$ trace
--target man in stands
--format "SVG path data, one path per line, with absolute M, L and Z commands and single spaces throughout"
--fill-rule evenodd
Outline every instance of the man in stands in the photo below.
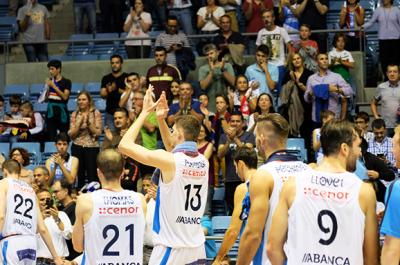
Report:
M 237 264 L 250 264 L 251 260 L 255 264 L 271 264 L 267 257 L 266 246 L 268 235 L 271 231 L 270 227 L 273 213 L 277 205 L 280 191 L 284 182 L 288 180 L 291 176 L 296 176 L 300 173 L 307 170 L 308 166 L 302 162 L 298 161 L 297 157 L 288 153 L 285 149 L 289 132 L 289 124 L 281 115 L 273 113 L 261 118 L 257 121 L 256 134 L 257 149 L 267 159 L 265 164 L 258 168 L 256 172 L 251 179 L 249 188 L 250 198 L 250 209 L 246 226 L 241 238 L 239 249 Z
M 109 127 L 105 127 L 104 130 L 105 136 L 104 140 L 102 144 L 102 149 L 115 148 L 117 148 L 118 145 L 123 136 L 126 132 L 129 127 L 130 124 L 127 110 L 124 108 L 117 108 L 114 113 L 114 124 L 113 128 L 115 129 L 110 129 Z
M 396 161 L 394 158 L 392 150 L 393 146 L 392 138 L 387 136 L 387 133 L 385 121 L 382 119 L 375 119 L 371 125 L 374 135 L 373 139 L 368 142 L 368 152 L 373 154 L 384 160 L 386 164 L 390 167 L 396 167 Z
M 309 263 L 313 264 L 334 260 L 334 263 L 378 265 L 378 241 L 375 192 L 370 184 L 362 182 L 357 176 L 352 173 L 356 167 L 356 162 L 360 155 L 360 138 L 354 129 L 354 125 L 347 121 L 330 121 L 321 130 L 321 144 L 324 151 L 324 159 L 316 168 L 301 172 L 284 184 L 280 196 L 279 202 L 274 214 L 268 241 L 268 255 L 273 265 Z M 348 240 L 350 234 L 352 239 Z
M 381 83 L 378 87 L 374 98 L 371 103 L 371 111 L 373 115 L 376 119 L 380 117 L 384 120 L 387 126 L 389 136 L 393 136 L 393 129 L 396 125 L 399 119 L 400 111 L 399 113 L 400 91 L 400 83 L 399 66 L 397 65 L 391 64 L 388 65 L 386 74 L 388 79 L 388 81 Z M 378 110 L 378 105 L 380 102 L 379 113 Z
M 76 208 L 76 219 L 72 237 L 74 249 L 79 252 L 85 251 L 85 259 L 88 264 L 120 264 L 124 263 L 143 264 L 143 238 L 145 226 L 146 204 L 143 195 L 135 192 L 122 189 L 120 182 L 124 167 L 124 159 L 120 153 L 113 149 L 108 149 L 100 152 L 97 158 L 98 174 L 102 188 L 92 193 L 81 194 L 78 198 Z
M 36 192 L 37 192 L 40 190 L 48 190 L 51 184 L 50 183 L 50 174 L 48 170 L 45 166 L 37 166 L 34 170 L 33 174 L 34 180 L 34 184 L 32 185 Z
M 69 139 L 68 135 L 63 132 L 58 134 L 56 139 L 55 144 L 57 151 L 57 153 L 52 154 L 52 156 L 46 160 L 46 167 L 50 173 L 49 183 L 52 183 L 57 180 L 64 179 L 70 184 L 74 184 L 77 176 L 79 161 L 76 157 L 72 156 L 68 153 Z
M 100 96 L 106 99 L 106 113 L 105 120 L 104 124 L 110 128 L 113 128 L 113 119 L 114 121 L 113 115 L 116 108 L 118 108 L 121 95 L 125 89 L 125 79 L 127 75 L 122 69 L 123 59 L 119 54 L 115 54 L 110 57 L 111 70 L 113 71 L 111 73 L 102 77 L 101 84 Z
M 169 102 L 173 99 L 171 91 L 170 86 L 173 80 L 181 80 L 181 75 L 179 71 L 175 66 L 168 64 L 166 60 L 167 54 L 167 48 L 160 46 L 155 47 L 155 57 L 156 65 L 149 68 L 147 72 L 146 78 L 147 80 L 147 84 L 151 84 L 154 88 L 154 93 L 156 101 L 160 97 L 162 92 L 165 91 L 167 98 Z
M 37 246 L 37 234 L 38 232 L 45 243 L 53 258 L 53 262 L 57 265 L 63 264 L 54 247 L 52 240 L 44 222 L 38 206 L 38 202 L 34 190 L 28 184 L 23 181 L 19 180 L 21 167 L 17 161 L 13 160 L 8 160 L 3 163 L 2 168 L 4 179 L 0 180 L 0 247 L 2 251 L 0 254 L 0 262 L 3 264 L 21 264 L 32 265 L 36 264 Z

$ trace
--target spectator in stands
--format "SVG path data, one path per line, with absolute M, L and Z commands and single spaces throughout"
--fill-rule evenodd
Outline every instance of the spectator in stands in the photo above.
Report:
M 9 113 L 5 113 L 4 116 L 4 120 L 15 120 L 23 118 L 20 111 L 21 101 L 22 103 L 21 98 L 19 95 L 11 95 L 10 100 L 9 98 L 10 111 Z M 19 129 L 3 127 L 2 125 L 2 133 L 0 138 L 2 142 L 9 142 L 10 138 L 10 135 L 14 134 L 14 135 L 19 131 L 17 130 Z
M 242 183 L 235 170 L 233 158 L 233 155 L 237 148 L 245 146 L 251 148 L 255 147 L 255 137 L 253 133 L 247 132 L 243 130 L 244 122 L 242 114 L 239 112 L 233 112 L 230 118 L 229 127 L 221 137 L 218 146 L 218 158 L 225 158 L 226 171 L 225 188 L 225 199 L 227 204 L 228 210 L 229 215 L 231 215 L 234 207 L 234 194 L 237 186 Z
M 171 86 L 170 88 L 172 96 L 172 99 L 171 104 L 178 103 L 179 103 L 179 99 L 180 97 L 179 93 L 180 89 L 179 84 L 180 82 L 178 80 L 174 80 L 171 82 Z
M 23 47 L 24 47 L 25 54 L 28 62 L 44 62 L 48 60 L 48 56 L 47 43 L 31 43 L 34 42 L 42 42 L 50 39 L 50 34 L 49 13 L 47 9 L 44 5 L 39 4 L 37 0 L 28 0 L 26 4 L 18 10 L 17 20 L 20 30 L 23 34 L 22 40 L 24 43 Z
M 125 1 L 121 0 L 100 0 L 99 2 L 101 17 L 101 22 L 102 20 L 101 26 L 102 32 L 118 32 L 118 33 L 122 32 L 123 24 L 123 14 L 125 6 Z
M 279 19 L 284 22 L 283 23 L 283 28 L 285 28 L 288 33 L 293 33 L 295 34 L 290 34 L 291 39 L 294 41 L 298 40 L 298 38 L 297 34 L 299 31 L 300 25 L 298 20 L 304 10 L 306 2 L 303 1 L 301 5 L 297 4 L 297 0 L 281 0 L 279 4 Z
M 393 154 L 393 147 L 392 138 L 387 136 L 387 131 L 385 121 L 379 118 L 373 121 L 371 125 L 374 134 L 374 138 L 368 142 L 368 152 L 372 153 L 380 158 L 384 161 L 386 165 L 393 167 L 397 166 Z
M 124 31 L 128 33 L 126 38 L 132 38 L 139 37 L 144 38 L 149 37 L 148 32 L 152 25 L 152 21 L 151 14 L 147 12 L 143 11 L 144 6 L 142 0 L 135 0 L 134 6 L 131 10 L 126 19 L 123 27 Z M 151 44 L 151 39 L 145 40 L 125 40 L 125 48 L 129 59 L 140 58 L 148 58 L 150 54 Z
M 400 65 L 400 10 L 397 6 L 393 6 L 393 0 L 381 0 L 382 6 L 380 6 L 375 10 L 371 19 L 366 23 L 362 26 L 366 29 L 370 28 L 375 23 L 379 24 L 378 32 L 379 46 L 379 60 L 381 65 L 382 73 L 384 73 L 387 69 L 388 65 L 392 64 L 396 65 Z
M 360 132 L 360 136 L 364 138 L 365 139 L 367 143 L 371 140 L 373 139 L 374 135 L 372 132 L 368 131 L 369 123 L 369 114 L 363 111 L 361 111 L 357 113 L 354 119 L 354 122 L 356 126 Z
M 256 151 L 252 148 L 243 147 L 239 147 L 236 151 L 233 158 L 236 172 L 241 180 L 244 182 L 239 185 L 236 189 L 234 196 L 234 208 L 229 226 L 226 231 L 223 240 L 216 257 L 213 265 L 221 265 L 224 258 L 237 240 L 243 226 L 243 220 L 247 219 L 246 213 L 247 207 L 251 206 L 245 203 L 246 195 L 248 192 L 248 186 L 250 181 L 252 177 L 255 173 L 257 168 L 257 155 Z
M 329 110 L 326 109 L 321 111 L 320 115 L 322 122 L 321 128 L 318 128 L 314 129 L 312 133 L 312 149 L 314 150 L 315 154 L 315 160 L 310 160 L 312 161 L 316 161 L 318 165 L 322 160 L 324 156 L 320 141 L 321 133 L 321 129 L 326 123 L 334 119 L 335 117 L 335 113 Z
M 145 7 L 143 9 L 152 14 L 152 19 L 155 23 L 154 22 L 154 26 L 158 26 L 154 28 L 156 29 L 160 29 L 164 27 L 162 26 L 165 25 L 166 19 L 167 14 L 166 13 L 167 3 L 163 0 L 152 0 L 148 1 L 144 1 L 143 3 Z M 135 0 L 130 0 L 130 6 L 134 6 L 134 4 Z
M 129 113 L 133 111 L 133 104 L 134 96 L 135 92 L 141 90 L 140 83 L 140 78 L 139 74 L 135 72 L 130 72 L 132 73 L 127 74 L 127 76 L 125 79 L 125 90 L 122 94 L 119 101 L 119 107 L 121 108 L 125 108 L 128 112 Z
M 204 117 L 200 108 L 200 102 L 192 98 L 193 93 L 193 89 L 191 84 L 187 82 L 182 82 L 179 87 L 180 88 L 179 93 L 179 102 L 174 104 L 170 105 L 167 119 L 168 126 L 172 127 L 175 122 L 176 118 L 182 115 L 192 115 L 197 118 L 201 122 L 204 118 Z
M 227 95 L 227 82 L 230 86 L 234 86 L 235 78 L 235 74 L 232 66 L 230 63 L 226 63 L 223 59 L 219 60 L 219 53 L 217 47 L 213 44 L 209 44 L 204 47 L 204 52 L 207 56 L 208 63 L 201 66 L 198 71 L 199 71 L 198 79 L 199 79 L 201 89 L 206 92 L 209 98 L 209 110 L 215 113 L 215 100 L 217 94 Z
M 163 91 L 165 92 L 168 102 L 171 102 L 172 98 L 171 88 L 171 82 L 174 80 L 181 80 L 181 76 L 179 70 L 175 66 L 168 64 L 166 60 L 167 56 L 167 49 L 162 46 L 157 46 L 155 49 L 155 58 L 156 64 L 148 69 L 146 77 L 147 81 L 147 84 L 151 84 L 154 88 L 155 100 L 159 100 L 158 99 Z M 169 24 L 171 20 L 168 20 Z
M 118 145 L 123 136 L 126 132 L 130 125 L 128 113 L 126 109 L 124 108 L 117 108 L 114 113 L 114 129 L 107 127 L 104 128 L 105 137 L 103 142 L 102 145 L 102 149 L 115 148 L 117 148 Z
M 214 116 L 212 122 L 211 128 L 214 133 L 214 139 L 215 144 L 219 144 L 219 139 L 222 134 L 226 132 L 229 127 L 229 123 L 231 115 L 229 109 L 229 100 L 226 96 L 219 94 L 217 95 L 216 96 L 216 108 L 215 106 L 216 111 Z
M 46 79 L 46 83 L 49 88 L 48 97 L 47 111 L 46 116 L 46 126 L 48 137 L 48 141 L 54 141 L 59 131 L 60 132 L 67 132 L 69 128 L 69 114 L 67 106 L 71 90 L 71 82 L 68 78 L 63 77 L 61 73 L 62 65 L 61 61 L 57 60 L 50 60 L 47 65 L 51 77 Z
M 59 206 L 59 210 L 65 212 L 73 226 L 75 222 L 75 215 L 76 201 L 71 197 L 72 188 L 70 184 L 64 179 L 59 180 L 55 181 L 52 187 L 53 192 L 54 196 L 57 201 Z M 73 250 L 72 239 L 66 240 L 69 253 L 67 260 L 72 260 L 81 254 Z
M 208 186 L 207 200 L 206 207 L 204 213 L 204 215 L 211 216 L 212 214 L 212 200 L 214 192 L 214 175 L 213 156 L 212 158 L 214 146 L 212 142 L 211 141 L 211 134 L 204 124 L 200 124 L 200 131 L 199 135 L 197 139 L 197 145 L 198 151 L 199 153 L 204 155 L 205 157 L 209 162 L 209 166 L 208 179 L 209 177 Z
M 3 96 L 1 94 L 0 97 L 0 121 L 3 121 L 5 113 L 5 101 Z
M 20 179 L 28 183 L 28 184 L 32 184 L 34 180 L 33 173 L 33 171 L 25 168 L 30 164 L 30 159 L 28 151 L 26 149 L 19 147 L 15 147 L 10 150 L 9 154 L 9 158 L 15 160 L 20 164 L 21 168 Z
M 340 17 L 339 24 L 340 28 L 354 30 L 359 30 L 364 23 L 365 10 L 360 4 L 360 0 L 346 0 L 343 5 L 340 12 Z M 356 31 L 354 32 L 349 32 L 345 35 L 347 35 L 347 40 L 345 49 L 349 51 L 359 51 L 363 45 L 363 41 L 361 38 L 361 31 Z
M 306 2 L 304 10 L 300 17 L 300 24 L 308 24 L 311 30 L 322 30 L 327 29 L 326 16 L 328 10 L 328 0 L 299 0 L 298 4 L 302 5 L 304 1 Z M 316 35 L 311 37 L 318 43 L 319 51 L 323 53 L 327 52 L 327 43 L 326 41 L 327 35 L 323 34 L 313 34 Z
M 349 70 L 354 68 L 354 60 L 350 52 L 345 49 L 346 44 L 347 40 L 346 35 L 342 33 L 336 33 L 333 40 L 333 46 L 332 50 L 328 54 L 328 58 L 331 70 L 336 73 L 340 74 L 346 82 L 350 83 L 350 74 Z
M 285 75 L 283 82 L 283 87 L 288 86 L 292 88 L 292 95 L 296 95 L 297 94 L 302 106 L 303 112 L 298 120 L 302 119 L 299 129 L 300 136 L 305 140 L 305 146 L 311 146 L 312 121 L 311 116 L 311 104 L 310 104 L 304 100 L 304 94 L 307 88 L 307 81 L 309 77 L 314 73 L 304 67 L 304 61 L 302 57 L 299 53 L 294 52 L 288 56 L 288 69 Z M 294 124 L 289 123 L 291 128 L 293 128 Z
M 94 181 L 98 181 L 96 159 L 99 152 L 99 143 L 98 139 L 102 131 L 102 124 L 101 113 L 95 108 L 92 97 L 86 90 L 79 92 L 77 99 L 77 110 L 72 113 L 70 129 L 68 133 L 73 142 L 71 149 L 72 156 L 74 156 L 79 159 L 78 176 L 78 187 L 81 188 L 87 183 Z
M 243 56 L 245 50 L 246 42 L 244 37 L 238 32 L 233 30 L 231 20 L 231 16 L 227 14 L 220 17 L 220 27 L 221 29 L 218 34 L 214 39 L 213 42 L 217 47 L 220 53 L 225 54 L 229 54 L 230 60 L 229 62 L 233 65 L 236 73 L 243 73 L 244 71 L 243 67 L 245 63 Z
M 266 93 L 261 93 L 257 98 L 255 112 L 250 115 L 248 124 L 247 129 L 247 131 L 252 132 L 254 132 L 256 127 L 258 118 L 261 116 L 267 115 L 267 114 L 275 112 L 273 104 L 272 96 L 270 94 Z
M 235 32 L 239 32 L 239 27 L 237 15 L 237 7 L 240 7 L 241 5 L 242 0 L 219 0 L 219 4 L 224 10 L 226 15 L 229 16 L 232 29 Z
M 215 0 L 207 0 L 206 5 L 200 8 L 197 12 L 197 27 L 200 31 L 201 34 L 215 34 L 219 32 L 220 28 L 220 17 L 225 14 L 224 9 L 216 4 Z M 203 55 L 203 49 L 204 45 L 212 42 L 210 37 L 203 37 L 197 46 L 197 50 L 200 55 Z
M 148 264 L 148 262 L 154 246 L 152 236 L 153 238 L 153 223 L 155 211 L 157 190 L 157 186 L 152 182 L 152 175 L 148 174 L 143 177 L 143 181 L 142 192 L 144 195 L 147 204 L 146 219 L 146 225 L 144 235 L 143 258 L 143 264 Z
M 33 172 L 34 182 L 32 185 L 32 186 L 36 193 L 37 192 L 41 190 L 49 190 L 49 189 L 51 185 L 50 178 L 50 174 L 48 170 L 45 166 L 37 166 L 34 170 Z
M 37 194 L 39 203 L 39 207 L 45 223 L 50 235 L 57 253 L 61 257 L 65 257 L 69 256 L 68 246 L 67 248 L 66 240 L 71 239 L 72 233 L 72 226 L 70 221 L 67 215 L 63 211 L 59 211 L 55 205 L 52 195 L 48 189 L 42 189 Z M 51 265 L 53 260 L 52 256 L 43 241 L 41 237 L 38 237 L 37 243 L 36 262 L 37 265 Z
M 74 0 L 73 5 L 74 16 L 75 22 L 75 33 L 77 34 L 81 34 L 90 33 L 95 34 L 96 32 L 96 4 L 95 0 Z M 86 15 L 89 30 L 84 29 L 84 16 Z
M 298 52 L 301 57 L 304 58 L 304 67 L 309 70 L 313 72 L 317 72 L 318 68 L 317 60 L 316 59 L 319 52 L 318 45 L 316 41 L 312 40 L 309 39 L 311 35 L 311 30 L 310 26 L 306 24 L 302 24 L 300 27 L 300 31 L 299 36 L 300 36 L 300 40 L 294 42 L 293 48 L 294 47 L 294 52 Z
M 320 115 L 320 110 L 328 109 L 335 113 L 335 117 L 338 119 L 343 119 L 346 117 L 347 105 L 341 102 L 353 94 L 352 89 L 346 81 L 338 74 L 331 72 L 328 68 L 329 64 L 328 59 L 328 55 L 324 53 L 320 53 L 317 57 L 319 71 L 308 78 L 306 92 L 305 90 L 304 98 L 306 102 L 312 103 L 312 119 L 314 123 L 314 128 L 320 127 L 321 120 Z
M 290 53 L 292 50 L 292 42 L 290 37 L 285 29 L 275 25 L 274 21 L 275 17 L 273 10 L 264 10 L 262 13 L 262 18 L 265 24 L 265 28 L 260 30 L 257 35 L 256 45 L 258 46 L 262 44 L 267 45 L 269 49 L 269 62 L 273 65 L 278 66 L 279 76 L 278 81 L 276 87 L 276 89 L 273 93 L 276 97 L 279 96 L 280 88 L 283 78 L 285 71 L 285 44 Z
M 264 26 L 264 22 L 262 19 L 262 12 L 266 9 L 272 9 L 274 6 L 274 2 L 271 0 L 245 0 L 242 6 L 242 10 L 245 16 L 246 22 L 246 33 L 256 33 L 260 31 Z M 255 52 L 255 46 L 252 50 L 252 47 L 256 40 L 256 36 L 252 37 L 249 37 L 248 43 L 251 48 L 251 52 Z
M 386 76 L 387 74 L 388 81 L 380 84 L 377 88 L 375 96 L 371 102 L 371 111 L 375 119 L 380 118 L 384 119 L 388 130 L 388 135 L 391 136 L 394 134 L 394 128 L 399 119 L 399 115 L 398 113 L 400 105 L 400 84 L 399 65 L 389 64 L 387 67 Z M 378 110 L 378 105 L 380 102 L 379 113 Z
M 169 17 L 174 17 L 177 22 L 179 21 L 179 25 L 181 25 L 185 34 L 188 35 L 194 35 L 195 33 L 192 22 L 193 14 L 191 8 L 192 10 L 192 4 L 191 0 L 180 1 L 178 0 L 168 0 L 167 3 L 167 7 L 169 16 L 167 19 L 167 27 L 169 27 L 168 24 Z M 158 46 L 157 43 L 156 46 Z
M 255 90 L 254 82 L 252 83 L 252 87 L 249 87 L 249 83 L 247 77 L 244 75 L 238 75 L 235 80 L 235 91 L 230 91 L 229 95 L 230 104 L 231 108 L 235 111 L 240 111 L 243 115 L 247 126 L 248 119 L 250 114 L 255 110 L 256 106 L 257 97 L 252 97 L 253 88 Z
M 101 84 L 100 96 L 106 99 L 106 114 L 104 124 L 109 127 L 113 129 L 113 115 L 116 108 L 118 108 L 119 103 L 122 92 L 125 90 L 125 79 L 127 75 L 122 69 L 123 59 L 119 54 L 115 54 L 110 57 L 111 70 L 113 71 L 111 73 L 102 77 Z
M 29 129 L 22 129 L 12 130 L 11 136 L 10 138 L 10 142 L 23 142 L 28 141 L 26 142 L 42 141 L 42 134 L 44 127 L 44 122 L 43 118 L 41 114 L 37 112 L 33 112 L 33 105 L 28 101 L 26 101 L 21 104 L 20 108 L 20 112 L 23 120 L 27 121 L 29 125 Z
M 50 173 L 50 183 L 59 180 L 64 179 L 71 185 L 75 184 L 76 178 L 78 172 L 79 164 L 79 160 L 73 156 L 68 153 L 69 139 L 67 133 L 61 132 L 63 133 L 58 134 L 55 143 L 57 152 L 53 154 L 47 159 L 45 163 L 46 167 Z
M 245 74 L 250 83 L 252 83 L 251 86 L 255 86 L 256 89 L 252 93 L 253 96 L 257 97 L 263 93 L 267 93 L 272 96 L 277 94 L 273 93 L 276 89 L 276 85 L 278 81 L 279 77 L 279 71 L 277 67 L 269 62 L 270 50 L 267 45 L 262 44 L 257 47 L 255 57 L 255 63 L 247 67 Z M 277 101 L 276 96 L 273 99 L 274 103 Z
M 8 16 L 12 17 L 16 17 L 17 15 L 18 6 L 20 1 L 18 0 L 9 0 L 8 3 Z
M 188 39 L 185 33 L 179 31 L 179 25 L 183 25 L 178 22 L 178 18 L 176 16 L 168 15 L 167 19 L 165 32 L 159 34 L 156 39 L 155 44 L 156 48 L 161 47 L 165 48 L 167 56 L 166 59 L 166 63 L 176 66 L 177 65 L 176 54 L 177 51 L 183 49 L 183 47 L 190 48 L 190 44 Z

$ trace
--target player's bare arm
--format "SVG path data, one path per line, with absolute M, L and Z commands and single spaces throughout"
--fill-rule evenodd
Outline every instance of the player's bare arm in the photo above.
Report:
M 258 170 L 251 181 L 249 190 L 250 192 L 251 207 L 247 224 L 242 236 L 239 248 L 237 264 L 241 264 L 245 265 L 249 264 L 257 252 L 257 248 L 253 246 L 259 246 L 262 238 L 262 235 L 268 214 L 269 208 L 269 199 L 274 185 L 273 178 L 266 170 Z
M 0 232 L 3 231 L 3 227 L 5 222 L 6 209 L 7 197 L 8 183 L 6 179 L 4 179 L 0 181 Z
M 92 214 L 93 205 L 92 201 L 91 196 L 90 194 L 83 194 L 78 197 L 75 210 L 76 218 L 75 223 L 73 228 L 72 239 L 73 246 L 75 251 L 79 252 L 83 252 L 84 248 L 84 226 L 87 222 Z

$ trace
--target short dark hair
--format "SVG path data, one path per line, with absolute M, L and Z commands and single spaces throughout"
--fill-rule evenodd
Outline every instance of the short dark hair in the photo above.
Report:
M 165 47 L 161 46 L 157 46 L 156 48 L 155 46 L 155 52 L 165 51 L 163 52 L 167 53 L 167 51 Z
M 238 147 L 235 152 L 233 158 L 236 163 L 241 160 L 242 161 L 243 161 L 248 168 L 253 169 L 257 169 L 258 159 L 257 154 L 254 148 L 252 148 L 245 146 L 241 146 L 243 147 Z
M 14 94 L 10 96 L 9 100 L 9 104 L 12 105 L 21 105 L 22 101 L 20 96 L 16 94 Z
M 56 136 L 55 140 L 55 144 L 56 143 L 60 141 L 69 143 L 70 140 L 68 134 L 65 132 L 61 132 Z
M 335 119 L 326 123 L 321 129 L 321 133 L 320 140 L 322 149 L 325 156 L 335 155 L 340 149 L 340 145 L 344 143 L 351 147 L 354 140 L 355 128 L 354 124 L 346 120 L 335 120 Z
M 98 154 L 97 159 L 97 165 L 98 169 L 102 172 L 106 180 L 112 180 L 119 179 L 119 178 L 123 173 L 125 162 L 125 161 L 121 154 L 114 149 L 105 149 Z
M 223 18 L 228 18 L 230 23 L 231 21 L 232 23 L 232 20 L 230 16 L 226 14 L 222 15 L 219 19 L 220 20 Z
M 244 74 L 240 74 L 236 76 L 235 81 L 235 85 L 236 87 L 239 78 L 245 78 L 245 79 L 248 84 L 248 79 Z
M 15 147 L 10 150 L 9 157 L 11 159 L 13 153 L 17 150 L 19 151 L 21 155 L 23 160 L 24 160 L 24 164 L 23 162 L 22 166 L 28 166 L 30 163 L 29 154 L 27 150 L 23 148 L 19 147 Z
M 68 181 L 64 178 L 62 178 L 57 180 L 53 183 L 56 184 L 54 183 L 59 182 L 62 189 L 67 189 L 68 196 L 69 195 L 71 195 L 72 187 L 72 185 L 68 183 Z
M 17 161 L 12 159 L 7 159 L 9 160 L 4 161 L 2 165 L 2 169 L 4 172 L 5 168 L 10 174 L 17 174 L 19 175 L 21 171 L 21 166 Z
M 243 112 L 237 111 L 239 110 L 234 110 L 231 114 L 230 116 L 232 117 L 233 116 L 240 116 L 242 122 L 243 120 L 244 122 L 244 117 L 242 113 Z
M 336 33 L 334 36 L 332 44 L 336 49 L 336 42 L 337 42 L 339 38 L 343 38 L 344 42 L 347 43 L 347 38 L 345 34 L 343 33 Z
M 335 117 L 335 113 L 333 111 L 326 109 L 321 111 L 320 112 L 320 116 L 321 120 L 324 119 L 328 118 L 330 116 Z
M 269 12 L 274 16 L 272 17 L 275 17 L 274 10 L 272 9 L 267 9 L 269 8 L 265 9 L 261 12 L 261 17 L 264 13 Z
M 134 76 L 138 76 L 136 77 L 140 78 L 140 75 L 136 72 L 130 72 L 132 73 L 128 73 L 127 76 L 127 77 Z
M 373 120 L 371 124 L 372 129 L 375 129 L 386 128 L 386 125 L 384 120 L 380 118 Z
M 355 117 L 355 121 L 357 119 L 362 119 L 366 122 L 369 122 L 370 118 L 369 120 L 369 114 L 363 111 L 361 111 L 357 113 Z
M 172 15 L 168 15 L 166 21 L 167 23 L 169 19 L 170 20 L 174 20 L 178 22 L 179 24 L 179 21 L 177 17 L 178 16 Z
M 304 23 L 300 25 L 299 30 L 301 27 L 305 27 L 308 28 L 311 32 L 311 26 L 309 24 L 305 23 Z
M 129 117 L 128 110 L 127 112 L 126 108 L 123 108 L 119 107 L 115 109 L 114 113 L 117 112 L 122 112 L 127 116 L 125 117 Z
M 391 63 L 387 66 L 386 71 L 388 71 L 389 67 L 397 67 L 398 71 L 399 69 L 399 65 L 392 63 Z
M 62 62 L 60 60 L 54 59 L 55 60 L 50 60 L 47 65 L 48 68 L 53 67 L 57 69 L 61 69 L 62 67 Z
M 229 99 L 226 95 L 222 94 L 219 94 L 219 93 L 215 95 L 215 99 L 218 97 L 222 97 L 226 103 L 229 109 Z
M 0 96 L 0 102 L 4 102 L 5 101 L 3 96 L 1 94 Z
M 270 51 L 267 45 L 263 44 L 259 45 L 256 49 L 256 52 L 261 52 L 267 55 L 268 57 L 270 52 Z
M 185 141 L 196 141 L 198 137 L 200 130 L 200 124 L 198 120 L 192 115 L 184 115 L 182 116 L 178 116 L 176 119 L 175 123 L 177 128 L 181 128 L 183 129 L 184 137 Z
M 113 58 L 118 58 L 120 60 L 121 64 L 123 63 L 123 59 L 121 55 L 117 54 L 114 54 L 110 56 L 110 63 Z

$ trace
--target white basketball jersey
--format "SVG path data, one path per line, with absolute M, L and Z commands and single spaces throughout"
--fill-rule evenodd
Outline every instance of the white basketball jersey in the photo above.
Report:
M 26 182 L 19 180 L 7 178 L 8 182 L 7 207 L 4 226 L 3 227 L 3 231 L 1 231 L 3 237 L 14 235 L 30 235 L 34 236 L 36 240 L 38 212 L 38 208 L 36 195 L 34 191 Z
M 283 185 L 289 178 L 296 177 L 301 172 L 306 171 L 309 167 L 302 162 L 298 161 L 274 161 L 266 163 L 259 168 L 268 171 L 272 175 L 274 182 L 274 187 L 269 200 L 269 210 L 266 222 L 264 229 L 262 241 L 256 255 L 253 259 L 253 265 L 260 265 L 271 264 L 267 256 L 266 246 L 268 235 L 272 220 L 272 217 L 278 203 L 279 199 L 279 195 Z
M 204 213 L 207 198 L 209 162 L 204 156 L 200 154 L 195 157 L 191 157 L 181 152 L 174 153 L 176 169 L 175 175 L 173 179 L 170 183 L 164 183 L 160 180 L 156 201 L 156 205 L 153 226 L 153 239 L 154 245 L 158 244 L 173 248 L 182 248 L 197 247 L 203 244 L 205 241 L 203 230 L 201 226 L 200 221 Z
M 288 213 L 288 237 L 285 251 L 288 259 L 288 265 L 309 264 L 363 264 L 363 249 L 365 216 L 359 205 L 359 194 L 362 182 L 357 176 L 352 173 L 331 173 L 321 172 L 311 169 L 308 171 L 300 174 L 296 179 L 296 195 L 292 205 Z
M 145 226 L 145 217 L 143 211 L 141 198 L 136 192 L 125 190 L 117 192 L 102 189 L 92 193 L 93 209 L 93 213 L 89 220 L 84 226 L 84 257 L 82 264 L 98 265 L 109 264 L 142 264 L 143 260 L 143 241 Z

